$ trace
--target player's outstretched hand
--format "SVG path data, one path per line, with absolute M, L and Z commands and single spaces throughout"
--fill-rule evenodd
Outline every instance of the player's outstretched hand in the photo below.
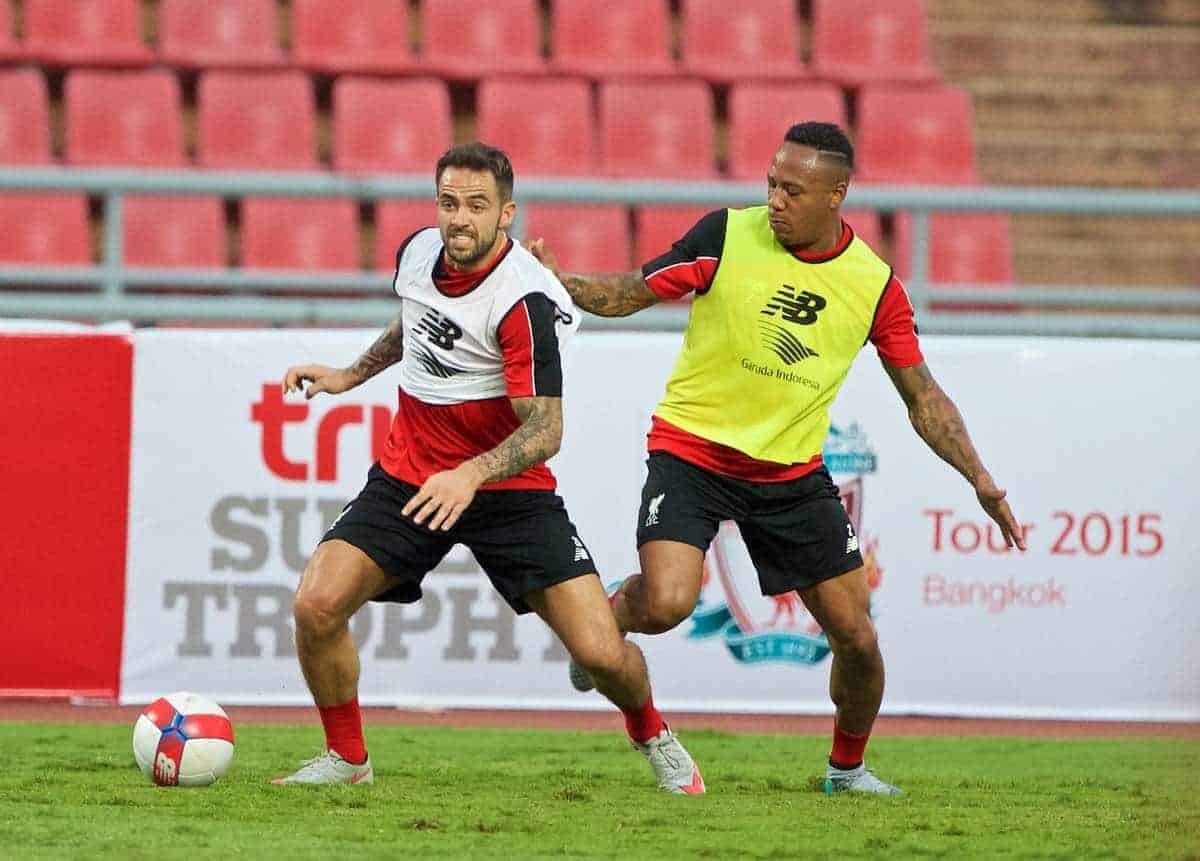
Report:
M 412 517 L 417 524 L 427 523 L 430 530 L 447 531 L 452 527 L 470 504 L 480 484 L 478 472 L 466 463 L 454 469 L 433 474 L 426 479 L 417 493 L 406 504 L 401 511 L 403 515 Z
M 535 258 L 548 268 L 558 278 L 560 271 L 557 259 L 554 254 L 545 247 L 544 239 L 539 237 L 529 243 L 528 248 Z
M 991 476 L 985 473 L 977 481 L 975 487 L 978 500 L 985 511 L 1000 527 L 1007 546 L 1011 548 L 1015 546 L 1022 551 L 1026 551 L 1026 541 L 1023 529 L 1014 516 L 1006 499 L 1006 491 L 996 486 Z
M 303 390 L 307 400 L 319 393 L 338 394 L 346 391 L 354 387 L 355 381 L 347 370 L 318 365 L 291 366 L 287 371 L 282 385 L 284 394 Z M 309 383 L 306 389 L 302 384 Z

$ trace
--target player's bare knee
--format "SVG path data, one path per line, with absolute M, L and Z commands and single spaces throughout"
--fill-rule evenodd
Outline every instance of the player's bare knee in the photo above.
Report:
M 826 635 L 835 653 L 849 659 L 856 658 L 869 658 L 877 654 L 879 650 L 876 628 L 868 617 L 843 627 L 839 630 L 833 631 L 826 630 Z
M 674 628 L 690 615 L 694 605 L 691 596 L 672 591 L 649 592 L 646 606 L 643 633 L 654 634 L 666 633 Z
M 313 641 L 327 640 L 336 635 L 345 625 L 347 621 L 335 602 L 322 594 L 301 590 L 296 597 L 293 609 L 298 639 Z
M 618 674 L 625 660 L 626 642 L 619 638 L 596 638 L 584 644 L 578 645 L 572 650 L 572 659 L 592 676 L 606 677 Z

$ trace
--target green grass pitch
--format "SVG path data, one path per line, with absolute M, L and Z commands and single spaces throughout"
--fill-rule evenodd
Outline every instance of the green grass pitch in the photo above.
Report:
M 239 725 L 234 766 L 222 781 L 205 789 L 159 789 L 145 780 L 132 761 L 129 726 L 55 723 L 2 723 L 0 735 L 0 858 L 448 858 L 775 858 L 1200 858 L 1200 739 L 1033 740 L 876 738 L 868 752 L 871 766 L 907 791 L 906 798 L 826 797 L 817 790 L 829 741 L 823 737 L 688 732 L 682 736 L 704 771 L 710 794 L 700 798 L 670 796 L 653 788 L 649 768 L 618 733 L 367 727 L 377 783 L 367 787 L 273 787 L 266 782 L 320 749 L 318 727 Z

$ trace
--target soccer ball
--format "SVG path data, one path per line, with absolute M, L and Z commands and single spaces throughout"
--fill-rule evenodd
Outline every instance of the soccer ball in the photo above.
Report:
M 158 699 L 146 707 L 136 720 L 133 732 L 133 751 L 136 762 L 145 776 L 160 786 L 206 786 L 213 783 L 227 771 L 233 758 L 234 740 L 231 722 L 220 706 L 204 697 L 188 692 L 177 692 Z

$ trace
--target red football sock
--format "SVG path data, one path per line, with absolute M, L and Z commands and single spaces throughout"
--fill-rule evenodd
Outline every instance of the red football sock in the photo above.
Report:
M 357 697 L 347 702 L 332 706 L 318 706 L 325 733 L 327 748 L 335 752 L 346 761 L 353 764 L 363 764 L 366 760 L 367 756 L 363 734 L 361 714 Z
M 658 736 L 666 727 L 661 715 L 653 704 L 652 694 L 642 707 L 623 711 L 629 736 L 634 742 L 643 743 Z
M 835 720 L 832 752 L 829 759 L 831 765 L 840 769 L 853 769 L 862 764 L 870 732 L 859 735 L 843 731 L 837 725 Z

